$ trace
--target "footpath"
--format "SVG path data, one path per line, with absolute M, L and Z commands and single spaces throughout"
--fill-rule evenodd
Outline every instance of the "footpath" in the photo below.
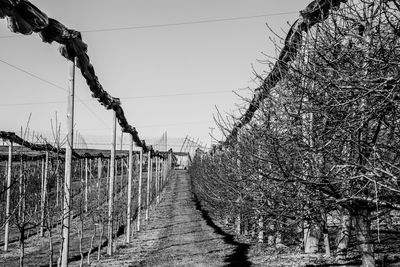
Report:
M 113 257 L 103 258 L 96 266 L 202 266 L 250 266 L 245 255 L 246 247 L 233 241 L 233 237 L 225 233 L 212 222 L 205 211 L 201 210 L 201 206 L 197 201 L 191 190 L 190 178 L 186 171 L 175 171 L 164 191 L 160 202 L 152 211 L 148 222 L 143 222 L 143 228 L 135 236 L 129 245 L 121 246 Z

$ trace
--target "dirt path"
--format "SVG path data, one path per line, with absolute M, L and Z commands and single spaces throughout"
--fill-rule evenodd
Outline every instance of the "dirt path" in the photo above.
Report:
M 246 256 L 247 250 L 247 246 L 234 241 L 232 236 L 226 234 L 217 226 L 211 221 L 206 212 L 201 210 L 201 206 L 191 192 L 191 188 L 189 175 L 185 172 L 181 171 L 176 171 L 165 191 L 161 203 L 153 210 L 149 221 L 141 231 L 136 234 L 131 244 L 124 248 L 119 249 L 117 253 L 113 257 L 102 260 L 97 266 L 224 266 L 228 265 L 239 266 L 249 266 Z

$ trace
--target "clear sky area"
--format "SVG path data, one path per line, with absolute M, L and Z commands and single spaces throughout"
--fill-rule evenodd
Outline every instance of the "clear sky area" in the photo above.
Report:
M 204 144 L 210 145 L 209 127 L 216 127 L 213 118 L 217 107 L 223 113 L 231 113 L 244 103 L 243 97 L 251 97 L 251 91 L 243 88 L 256 88 L 253 70 L 261 74 L 269 70 L 269 66 L 260 62 L 274 59 L 277 54 L 273 41 L 282 42 L 269 30 L 268 26 L 279 36 L 284 37 L 291 23 L 298 18 L 298 11 L 304 9 L 311 0 L 148 0 L 144 1 L 130 0 L 37 0 L 30 1 L 51 17 L 56 19 L 68 27 L 82 32 L 82 37 L 88 45 L 88 53 L 102 85 L 112 96 L 120 98 L 129 123 L 137 129 L 142 140 L 158 138 L 167 130 L 169 137 L 182 138 L 188 135 Z M 20 128 L 26 124 L 30 113 L 32 114 L 29 128 L 36 132 L 51 133 L 51 123 L 57 113 L 62 126 L 62 134 L 65 134 L 67 92 L 67 62 L 58 52 L 58 44 L 44 44 L 37 35 L 23 36 L 11 33 L 4 19 L 0 21 L 0 70 L 1 74 L 0 119 L 0 130 L 20 132 Z M 76 77 L 76 92 L 77 98 L 75 116 L 76 128 L 89 144 L 97 135 L 107 138 L 111 135 L 112 113 L 91 98 L 90 90 L 78 71 Z M 214 135 L 218 140 L 222 136 L 216 128 Z M 171 142 L 171 146 L 177 151 L 179 145 Z

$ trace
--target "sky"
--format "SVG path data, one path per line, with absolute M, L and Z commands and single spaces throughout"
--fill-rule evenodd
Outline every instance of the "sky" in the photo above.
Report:
M 269 67 L 264 61 L 274 59 L 277 54 L 274 42 L 280 44 L 281 40 L 276 35 L 284 37 L 291 23 L 298 18 L 298 11 L 304 9 L 311 0 L 133 0 L 31 0 L 35 5 L 49 16 L 56 19 L 68 27 L 82 32 L 83 39 L 88 45 L 88 54 L 103 87 L 112 96 L 120 98 L 129 123 L 137 129 L 140 137 L 153 144 L 167 131 L 170 147 L 179 151 L 181 141 L 187 136 L 209 146 L 211 127 L 217 128 L 213 131 L 215 139 L 223 138 L 213 119 L 217 109 L 223 114 L 237 114 L 238 107 L 244 104 L 243 98 L 251 97 L 251 88 L 256 88 L 254 70 L 259 74 L 268 73 Z M 65 135 L 68 69 L 66 60 L 59 53 L 57 44 L 45 44 L 36 34 L 25 36 L 10 33 L 4 18 L 0 23 L 0 61 L 1 83 L 0 108 L 0 130 L 20 132 L 21 126 L 25 128 L 30 116 L 29 129 L 49 136 L 56 117 L 62 125 L 61 134 Z M 76 81 L 76 91 L 75 128 L 90 146 L 108 143 L 111 137 L 112 113 L 93 99 L 84 80 L 77 70 Z

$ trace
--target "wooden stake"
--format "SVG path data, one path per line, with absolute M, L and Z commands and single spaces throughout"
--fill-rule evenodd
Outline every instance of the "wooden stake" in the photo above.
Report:
M 12 141 L 10 141 L 8 157 L 7 169 L 7 173 L 6 202 L 6 221 L 5 226 L 4 247 L 4 251 L 8 251 L 9 235 L 9 228 L 10 212 L 11 188 L 12 167 L 12 153 L 13 145 Z
M 108 238 L 107 255 L 112 256 L 113 252 L 113 214 L 114 188 L 115 166 L 116 141 L 116 113 L 117 112 L 113 111 L 113 124 L 112 131 L 111 150 L 110 167 L 109 190 L 109 196 L 108 219 Z
M 127 176 L 128 182 L 128 190 L 127 209 L 127 226 L 126 239 L 126 243 L 128 244 L 130 243 L 131 227 L 131 210 L 132 190 L 132 186 L 133 172 L 132 174 L 133 168 L 133 137 L 134 136 L 130 135 L 129 144 L 129 159 L 128 178 Z
M 141 149 L 139 156 L 139 168 L 138 187 L 138 198 L 137 223 L 137 231 L 140 231 L 141 215 L 141 209 L 142 191 L 142 176 L 143 158 L 143 153 Z
M 123 180 L 124 174 L 124 158 L 121 157 L 120 164 L 121 162 L 120 170 L 121 168 L 120 173 L 120 192 L 123 188 L 124 184 L 124 178 Z
M 88 160 L 89 159 L 85 158 L 85 206 L 84 208 L 86 213 L 88 210 Z
M 155 171 L 156 176 L 155 177 L 155 188 L 156 200 L 156 204 L 160 203 L 159 202 L 159 159 L 157 156 L 155 159 L 156 170 Z
M 150 190 L 151 177 L 152 165 L 151 153 L 149 150 L 148 155 L 148 165 L 147 182 L 146 199 L 146 203 L 145 220 L 147 221 L 149 218 L 149 212 Z
M 89 160 L 89 176 L 90 184 L 92 184 L 92 181 L 94 177 L 93 175 L 92 162 L 94 160 L 90 159 Z M 91 193 L 91 187 L 89 187 L 89 193 Z
M 68 267 L 69 244 L 69 240 L 71 221 L 71 197 L 72 155 L 73 146 L 74 122 L 74 105 L 75 83 L 75 59 L 72 61 L 68 61 L 69 70 L 68 87 L 68 96 L 67 119 L 67 141 L 65 159 L 65 168 L 64 191 L 63 220 L 62 232 L 63 248 L 62 246 L 61 265 L 63 267 Z
M 42 160 L 42 177 L 41 204 L 41 221 L 40 236 L 42 237 L 44 236 L 45 220 L 45 208 L 46 200 L 48 173 L 49 154 L 46 150 L 45 159 L 46 160 Z
M 24 182 L 23 179 L 23 160 L 21 156 L 20 160 L 19 177 L 19 199 L 21 202 L 18 208 L 18 217 L 19 221 L 23 223 L 24 222 L 22 218 L 22 214 L 23 198 L 24 198 L 23 191 Z

